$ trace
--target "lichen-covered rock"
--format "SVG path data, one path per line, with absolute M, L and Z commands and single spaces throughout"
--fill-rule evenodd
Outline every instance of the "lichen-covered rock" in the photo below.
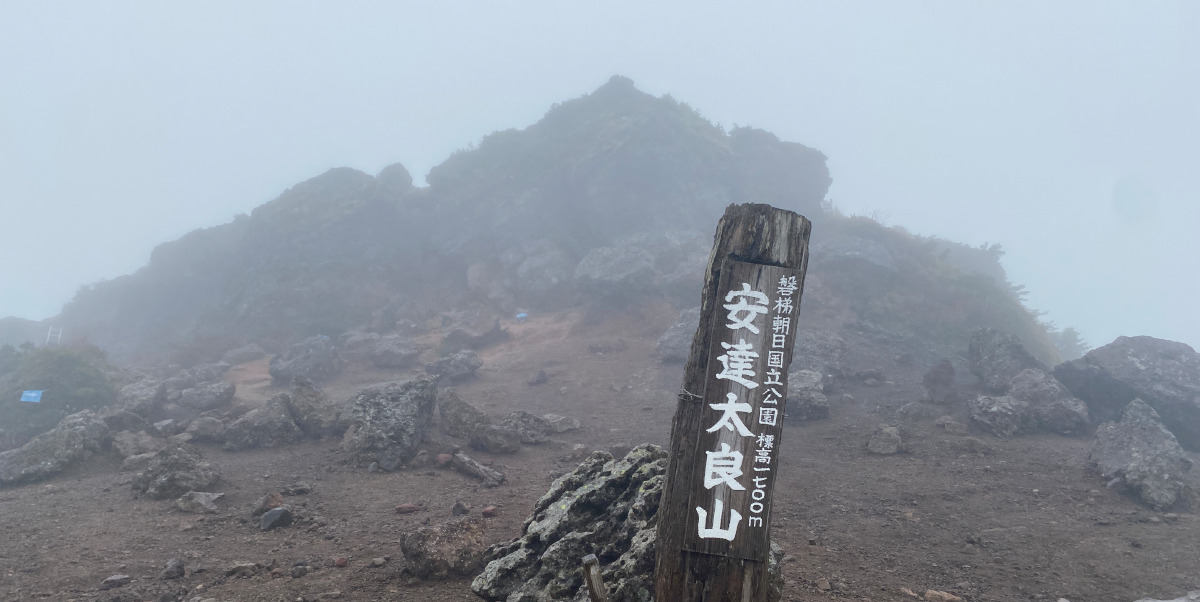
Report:
M 354 463 L 376 463 L 383 469 L 391 471 L 415 457 L 417 448 L 432 425 L 437 393 L 436 381 L 426 376 L 411 381 L 361 391 L 356 397 L 348 414 L 349 426 L 343 438 L 342 447 Z
M 292 444 L 300 440 L 304 434 L 294 421 L 287 407 L 287 394 L 279 394 L 226 426 L 224 433 L 224 449 L 232 451 L 259 448 L 269 448 Z
M 320 382 L 337 375 L 342 371 L 346 363 L 328 336 L 318 335 L 291 346 L 283 353 L 272 358 L 269 365 L 269 372 L 275 385 L 289 385 L 296 376 L 303 376 L 315 382 Z
M 305 435 L 312 437 L 319 437 L 342 434 L 348 425 L 343 415 L 347 413 L 351 404 L 347 402 L 336 402 L 330 398 L 309 379 L 297 376 L 293 381 L 291 391 L 282 399 L 292 419 Z
M 922 381 L 927 392 L 928 398 L 932 403 L 944 405 L 954 403 L 958 398 L 955 383 L 955 371 L 951 363 L 947 359 L 943 359 L 923 375 Z
M 166 440 L 140 431 L 121 431 L 112 436 L 113 446 L 123 459 L 131 456 L 149 453 L 155 453 L 163 449 L 167 446 Z
M 471 376 L 484 364 L 474 351 L 469 349 L 456 352 L 449 356 L 427 364 L 424 368 L 426 372 L 444 382 L 454 382 L 464 380 Z
M 969 403 L 970 422 L 983 430 L 1001 438 L 1009 438 L 1020 433 L 1029 431 L 1030 412 L 1028 403 L 1024 401 L 1008 396 L 992 396 L 980 395 Z
M 188 445 L 180 445 L 164 449 L 153 456 L 147 468 L 133 479 L 132 484 L 133 491 L 154 499 L 166 499 L 179 497 L 190 491 L 205 491 L 219 482 L 220 474 L 206 461 L 198 450 Z
M 236 390 L 235 385 L 221 382 L 199 385 L 180 391 L 175 401 L 178 405 L 201 412 L 218 408 L 229 404 L 233 399 Z
M 225 425 L 220 419 L 210 416 L 202 416 L 191 421 L 185 431 L 185 433 L 189 434 L 194 442 L 201 442 L 222 443 L 224 440 Z
M 482 566 L 486 547 L 484 543 L 484 522 L 482 516 L 465 516 L 442 524 L 421 528 L 404 536 L 401 543 L 401 548 L 404 554 L 407 571 L 420 579 L 435 580 L 469 576 L 476 574 Z
M 829 418 L 830 403 L 823 391 L 823 377 L 821 373 L 811 370 L 798 370 L 788 375 L 786 414 L 787 419 L 797 421 L 807 421 Z
M 507 427 L 499 425 L 483 424 L 472 430 L 468 437 L 468 442 L 471 448 L 480 451 L 496 454 L 504 454 L 515 453 L 521 449 L 521 438 L 518 432 Z
M 1011 380 L 1024 369 L 1031 368 L 1046 370 L 1045 366 L 1023 347 L 1019 340 L 1011 334 L 991 328 L 984 328 L 973 331 L 968 348 L 968 364 L 970 371 L 980 379 L 984 389 L 992 393 L 1003 394 L 1007 392 Z
M 1099 421 L 1116 420 L 1123 408 L 1135 398 L 1139 398 L 1154 409 L 1184 448 L 1191 451 L 1200 451 L 1200 355 L 1187 344 L 1144 336 L 1117 338 L 1114 342 L 1091 351 L 1082 358 L 1061 364 L 1054 371 L 1054 375 L 1075 395 L 1086 403 L 1093 418 Z
M 104 421 L 88 410 L 66 416 L 52 429 L 35 437 L 20 447 L 0 453 L 0 487 L 45 479 L 103 449 L 109 439 L 109 431 Z
M 667 463 L 666 452 L 655 445 L 641 445 L 619 460 L 606 452 L 595 452 L 570 473 L 556 480 L 548 492 L 537 501 L 518 539 L 492 546 L 487 553 L 488 564 L 471 584 L 472 591 L 486 600 L 567 600 L 584 601 L 588 599 L 579 561 L 585 554 L 596 554 L 602 564 L 601 571 L 612 601 L 644 601 L 653 599 L 657 512 Z M 771 590 L 767 600 L 778 601 L 782 588 L 782 578 L 778 568 L 783 549 L 771 544 Z
M 523 411 L 515 411 L 503 417 L 500 421 L 500 425 L 517 433 L 519 441 L 524 444 L 539 444 L 547 442 L 550 434 L 553 430 L 549 422 L 539 416 Z
M 580 568 L 580 558 L 593 553 L 601 560 L 601 572 L 608 590 L 608 601 L 653 601 L 656 524 L 667 461 L 665 450 L 653 445 L 641 445 L 617 460 L 608 452 L 595 452 L 574 470 L 557 479 L 535 505 L 517 540 L 493 545 L 487 552 L 488 564 L 470 586 L 475 594 L 489 601 L 589 600 Z M 770 549 L 770 601 L 778 601 L 782 591 L 781 561 L 782 549 L 773 543 Z
M 688 360 L 694 336 L 699 326 L 701 307 L 695 307 L 682 310 L 676 320 L 658 340 L 656 345 L 655 356 L 662 362 L 682 363 Z
M 657 446 L 643 445 L 618 460 L 606 452 L 595 452 L 574 471 L 556 480 L 535 505 L 519 539 L 489 549 L 490 563 L 471 585 L 477 595 L 491 601 L 511 599 L 514 594 L 529 599 L 573 599 L 583 584 L 578 560 L 589 552 L 603 558 L 620 557 L 640 532 L 649 531 L 641 537 L 654 538 L 655 519 L 666 465 L 666 452 Z M 610 562 L 602 571 L 614 599 L 623 599 L 614 590 L 620 587 L 612 574 L 615 569 L 639 564 L 634 559 Z M 652 573 L 653 557 L 649 559 Z
M 1158 510 L 1170 508 L 1189 490 L 1181 476 L 1191 468 L 1191 461 L 1185 454 L 1172 433 L 1166 429 L 1156 411 L 1140 399 L 1135 399 L 1125 408 L 1120 423 L 1104 423 L 1097 430 L 1093 447 L 1089 454 L 1089 462 L 1105 480 L 1120 479 L 1127 490 L 1143 503 Z
M 1028 403 L 1028 424 L 1032 430 L 1051 432 L 1059 434 L 1078 434 L 1084 432 L 1090 424 L 1087 408 L 1084 402 L 1073 396 L 1065 386 L 1044 370 L 1033 368 L 1027 368 L 1016 375 L 1010 382 L 1008 396 Z
M 379 368 L 398 369 L 410 367 L 415 364 L 419 356 L 420 352 L 409 339 L 398 335 L 379 336 L 367 349 L 367 359 L 375 366 Z
M 440 426 L 445 433 L 454 437 L 468 437 L 476 428 L 489 422 L 487 414 L 462 399 L 454 389 L 445 389 L 439 392 L 437 404 L 440 416 Z

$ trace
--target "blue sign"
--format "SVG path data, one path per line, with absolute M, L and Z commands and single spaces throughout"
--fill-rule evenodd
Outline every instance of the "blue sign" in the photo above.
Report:
M 27 390 L 22 393 L 21 397 L 21 401 L 26 402 L 34 402 L 36 403 L 41 401 L 43 390 Z

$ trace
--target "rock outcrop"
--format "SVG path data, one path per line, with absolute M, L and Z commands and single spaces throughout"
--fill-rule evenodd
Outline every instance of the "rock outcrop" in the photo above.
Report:
M 979 378 L 984 389 L 990 393 L 1003 394 L 1007 392 L 1010 381 L 1024 369 L 1035 368 L 1046 370 L 1045 366 L 1030 353 L 1025 348 L 1016 337 L 1008 333 L 990 328 L 973 331 L 968 348 L 968 365 L 971 372 Z
M 35 437 L 22 446 L 0 453 L 0 486 L 7 486 L 44 479 L 52 476 L 72 465 L 103 449 L 109 439 L 109 431 L 104 421 L 88 410 L 66 416 L 52 429 Z
M 296 376 L 306 377 L 314 382 L 320 382 L 337 375 L 345 368 L 346 363 L 330 338 L 326 336 L 318 335 L 291 346 L 283 353 L 272 358 L 268 369 L 274 384 L 289 385 Z
M 161 450 L 154 456 L 145 470 L 136 476 L 132 482 L 133 491 L 154 499 L 178 498 L 190 491 L 205 491 L 219 482 L 221 477 L 211 464 L 205 461 L 198 450 L 188 445 L 178 445 Z
M 1067 435 L 1080 434 L 1089 428 L 1089 416 L 1086 405 L 1080 400 L 1072 395 L 1066 387 L 1046 371 L 1035 368 L 1027 368 L 1019 373 L 1010 381 L 1008 395 L 1028 404 L 1028 423 L 1032 430 L 1050 432 Z
M 1094 445 L 1089 454 L 1089 461 L 1103 478 L 1114 484 L 1122 484 L 1125 489 L 1143 503 L 1158 510 L 1170 508 L 1190 491 L 1181 476 L 1191 468 L 1191 462 L 1170 431 L 1165 428 L 1156 411 L 1141 399 L 1134 399 L 1124 410 L 1120 422 L 1103 424 L 1097 430 Z
M 416 456 L 417 448 L 432 425 L 437 393 L 435 379 L 423 377 L 413 380 L 380 388 L 365 389 L 357 395 L 348 414 L 349 426 L 343 438 L 342 447 L 353 463 L 376 463 L 382 469 L 393 470 Z
M 1109 344 L 1091 351 L 1082 358 L 1061 364 L 1054 371 L 1054 375 L 1075 395 L 1086 403 L 1094 419 L 1101 421 L 1116 420 L 1123 408 L 1135 398 L 1139 398 L 1154 409 L 1182 446 L 1189 451 L 1200 451 L 1200 355 L 1187 344 L 1144 336 L 1118 338 Z
M 486 547 L 484 543 L 484 522 L 482 516 L 465 516 L 442 524 L 421 528 L 404 536 L 401 542 L 401 548 L 404 554 L 407 571 L 418 578 L 426 580 L 438 580 L 476 575 L 482 567 Z
M 484 364 L 473 350 L 462 350 L 442 359 L 426 364 L 424 368 L 426 372 L 444 382 L 453 382 L 465 380 L 471 376 Z
M 224 449 L 232 451 L 257 448 L 269 448 L 292 444 L 300 440 L 304 434 L 294 421 L 287 405 L 288 396 L 284 393 L 276 396 L 227 425 L 224 431 Z
M 490 421 L 486 413 L 480 410 L 461 398 L 454 389 L 444 389 L 439 392 L 437 404 L 439 411 L 441 428 L 447 435 L 463 438 L 469 437 L 474 430 Z
M 595 452 L 570 473 L 556 480 L 535 505 L 518 539 L 492 546 L 487 553 L 488 564 L 471 585 L 472 591 L 486 600 L 588 600 L 579 562 L 584 555 L 594 554 L 600 559 L 602 574 L 611 600 L 650 600 L 653 596 L 657 513 L 667 461 L 666 452 L 657 446 L 643 445 L 630 451 L 624 458 L 616 459 L 607 452 Z M 770 601 L 779 600 L 782 588 L 779 562 L 783 550 L 772 543 L 771 584 Z

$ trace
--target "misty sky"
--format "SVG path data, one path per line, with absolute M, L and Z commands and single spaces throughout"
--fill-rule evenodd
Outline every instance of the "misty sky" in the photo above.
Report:
M 631 77 L 641 90 L 685 101 L 717 124 L 757 126 L 827 153 L 834 183 L 828 197 L 847 213 L 873 214 L 917 233 L 967 242 L 1003 244 L 1010 279 L 1029 288 L 1028 304 L 1061 326 L 1076 326 L 1093 346 L 1124 335 L 1146 334 L 1200 345 L 1200 243 L 1200 2 L 764 2 L 750 8 L 727 2 L 430 2 L 421 7 L 395 2 L 0 2 L 0 219 L 6 237 L 0 253 L 0 316 L 49 317 L 82 285 L 132 272 L 145 263 L 153 246 L 195 229 L 224 223 L 333 166 L 351 166 L 371 173 L 401 161 L 421 183 L 428 169 L 492 131 L 533 124 L 552 104 L 590 92 L 616 73 Z

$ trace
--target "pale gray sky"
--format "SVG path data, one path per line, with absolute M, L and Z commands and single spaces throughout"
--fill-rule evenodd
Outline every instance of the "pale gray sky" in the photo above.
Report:
M 38 319 L 54 315 L 79 286 L 132 272 L 147 261 L 152 247 L 194 229 L 223 223 L 332 166 L 350 166 L 372 173 L 393 162 L 403 162 L 420 182 L 429 168 L 493 130 L 530 125 L 555 103 L 589 92 L 617 73 L 631 77 L 645 92 L 673 95 L 722 125 L 754 125 L 826 152 L 834 181 L 829 197 L 846 212 L 884 212 L 895 225 L 972 244 L 1001 243 L 1011 280 L 1030 289 L 1029 304 L 1062 326 L 1075 325 L 1094 346 L 1122 335 L 1147 334 L 1200 345 L 1200 324 L 1194 309 L 1200 296 L 1200 141 L 1200 2 L 788 2 L 626 1 L 586 2 L 272 2 L 0 2 L 0 219 L 6 235 L 0 259 L 0 314 Z

